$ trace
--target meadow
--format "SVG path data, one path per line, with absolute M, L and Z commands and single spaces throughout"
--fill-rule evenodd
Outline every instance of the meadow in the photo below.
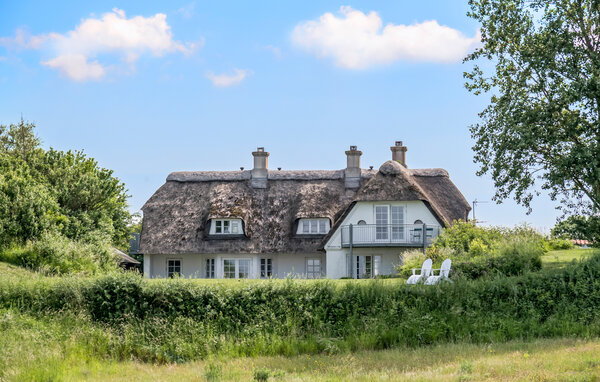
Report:
M 600 328 L 600 258 L 596 251 L 573 250 L 566 252 L 550 252 L 542 258 L 544 271 L 516 277 L 501 277 L 428 287 L 407 287 L 402 279 L 365 281 L 341 280 L 320 281 L 288 280 L 228 282 L 209 280 L 143 280 L 136 276 L 119 274 L 94 277 L 48 277 L 5 263 L 0 264 L 0 332 L 11 334 L 0 337 L 0 380 L 143 380 L 245 380 L 268 375 L 271 380 L 358 380 L 501 379 L 510 380 L 535 376 L 544 379 L 559 379 L 567 370 L 572 380 L 591 380 L 598 376 L 598 355 Z

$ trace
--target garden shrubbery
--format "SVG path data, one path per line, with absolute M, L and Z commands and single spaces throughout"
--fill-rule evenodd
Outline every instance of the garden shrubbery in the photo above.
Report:
M 32 269 L 46 275 L 83 274 L 90 275 L 117 270 L 117 261 L 109 243 L 101 239 L 87 242 L 71 240 L 57 233 L 48 232 L 41 235 L 39 239 L 27 242 L 24 246 L 14 246 L 0 252 L 0 260 Z
M 362 283 L 339 283 L 323 280 L 308 283 L 294 280 L 275 280 L 251 284 L 206 284 L 184 279 L 160 280 L 145 280 L 136 274 L 120 273 L 90 278 L 43 278 L 28 280 L 0 279 L 0 311 L 10 309 L 41 317 L 70 314 L 108 334 L 101 340 L 107 354 L 124 359 L 136 359 L 154 362 L 177 362 L 220 354 L 231 355 L 290 355 L 315 352 L 333 353 L 361 349 L 378 349 L 456 341 L 485 342 L 505 341 L 510 339 L 558 336 L 600 336 L 600 255 L 586 262 L 572 265 L 562 270 L 528 273 L 515 277 L 497 277 L 432 286 L 414 286 L 375 280 Z
M 452 226 L 445 229 L 442 233 L 427 250 L 426 256 L 432 259 L 435 265 L 439 265 L 446 257 L 453 260 L 451 276 L 470 279 L 496 274 L 508 276 L 520 275 L 528 271 L 536 271 L 541 269 L 541 257 L 546 251 L 555 247 L 561 247 L 566 244 L 559 240 L 550 240 L 530 227 L 526 226 L 518 226 L 513 228 L 487 227 L 476 226 L 468 222 L 456 221 Z M 406 269 L 402 267 L 401 272 L 407 273 Z

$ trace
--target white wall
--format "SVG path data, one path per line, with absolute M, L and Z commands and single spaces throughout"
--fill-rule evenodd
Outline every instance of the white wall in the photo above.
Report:
M 439 223 L 432 213 L 422 201 L 404 201 L 404 202 L 390 201 L 378 202 L 357 202 L 325 246 L 327 252 L 334 249 L 341 249 L 341 226 L 352 224 L 356 225 L 360 220 L 364 220 L 368 224 L 375 224 L 375 205 L 405 206 L 405 220 L 404 224 L 413 224 L 417 219 L 428 225 L 439 225 Z
M 377 256 L 381 256 L 381 262 L 379 270 L 379 275 L 392 275 L 396 273 L 395 267 L 402 264 L 402 253 L 412 249 L 408 248 L 381 247 L 369 248 L 360 247 L 362 248 L 353 248 L 353 256 L 352 261 L 353 269 L 355 269 L 354 264 L 356 264 L 356 256 L 362 256 L 366 255 Z M 354 276 L 348 274 L 348 257 L 350 253 L 349 247 L 342 249 L 337 249 L 327 250 L 326 254 L 328 267 L 327 268 L 327 278 L 334 279 L 345 277 Z
M 251 265 L 250 278 L 259 278 L 260 274 L 260 258 L 272 258 L 272 264 L 273 278 L 298 277 L 302 278 L 306 277 L 306 265 L 308 259 L 319 259 L 321 262 L 321 269 L 323 277 L 326 275 L 326 258 L 324 253 L 311 254 L 209 254 L 153 255 L 144 255 L 144 269 L 145 277 L 158 278 L 167 278 L 167 260 L 172 259 L 177 259 L 181 261 L 181 265 L 182 277 L 191 278 L 204 278 L 206 274 L 206 258 L 215 258 L 215 270 L 216 278 L 223 278 L 222 259 L 251 259 Z

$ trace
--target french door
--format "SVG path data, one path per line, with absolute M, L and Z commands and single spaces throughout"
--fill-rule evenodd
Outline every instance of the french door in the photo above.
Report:
M 251 262 L 253 261 L 250 259 L 223 259 L 223 278 L 238 279 L 249 278 L 250 276 Z

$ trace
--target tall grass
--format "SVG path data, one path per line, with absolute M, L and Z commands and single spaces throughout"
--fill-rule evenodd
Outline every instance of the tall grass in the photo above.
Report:
M 434 286 L 409 286 L 378 281 L 359 283 L 335 283 L 328 281 L 304 283 L 291 280 L 249 284 L 234 289 L 224 285 L 208 286 L 184 279 L 149 281 L 132 274 L 116 274 L 92 278 L 42 278 L 25 280 L 12 278 L 0 280 L 0 304 L 3 332 L 11 333 L 9 317 L 17 315 L 16 323 L 31 320 L 40 321 L 57 331 L 59 340 L 73 345 L 73 351 L 90 352 L 100 357 L 158 362 L 178 362 L 215 356 L 295 355 L 302 353 L 335 353 L 366 349 L 381 349 L 449 342 L 465 342 L 484 343 L 557 336 L 598 336 L 600 332 L 600 255 L 558 271 L 531 273 L 511 278 L 501 277 Z

